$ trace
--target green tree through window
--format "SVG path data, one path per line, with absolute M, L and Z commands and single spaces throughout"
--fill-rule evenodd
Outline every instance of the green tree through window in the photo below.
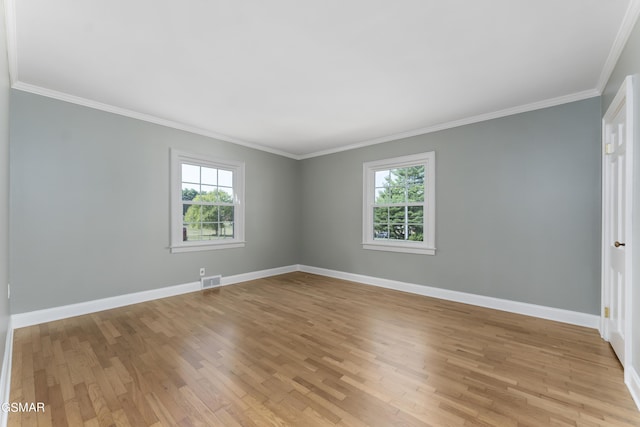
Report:
M 202 241 L 234 238 L 235 216 L 233 177 L 233 171 L 224 169 L 184 163 L 181 167 L 182 171 L 182 203 L 183 241 Z
M 424 236 L 425 168 L 423 164 L 409 167 L 375 171 L 375 194 L 373 210 L 374 240 L 406 240 L 423 242 Z
M 216 204 L 199 204 L 183 205 L 184 215 L 184 222 L 187 227 L 187 235 L 200 235 L 202 239 L 211 238 L 220 238 L 233 237 L 233 231 L 234 209 L 232 197 L 225 191 L 215 190 L 208 193 L 196 195 L 190 200 L 194 202 L 214 203 Z M 190 190 L 183 190 L 183 192 Z

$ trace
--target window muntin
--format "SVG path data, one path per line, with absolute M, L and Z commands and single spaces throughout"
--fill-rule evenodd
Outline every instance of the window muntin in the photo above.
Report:
M 363 245 L 365 249 L 389 250 L 415 253 L 434 254 L 435 210 L 434 206 L 435 198 L 435 154 L 431 152 L 416 155 L 365 163 L 364 168 L 364 197 L 365 209 L 363 223 Z
M 234 223 L 233 170 L 228 170 L 197 165 L 182 162 L 181 166 L 182 172 L 181 185 L 182 189 L 183 235 L 183 241 L 202 241 L 234 238 Z
M 176 252 L 227 248 L 244 246 L 243 236 L 244 208 L 243 200 L 244 164 L 235 162 L 221 161 L 203 156 L 172 150 L 172 238 L 171 251 Z
M 424 231 L 424 181 L 425 165 L 417 165 L 402 168 L 379 170 L 375 171 L 375 190 L 373 209 L 373 240 L 398 240 L 423 241 Z

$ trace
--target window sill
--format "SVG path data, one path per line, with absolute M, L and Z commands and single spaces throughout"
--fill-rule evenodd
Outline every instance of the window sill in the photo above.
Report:
M 245 247 L 245 241 L 234 241 L 226 243 L 204 244 L 197 244 L 176 246 L 170 247 L 171 253 L 175 253 L 192 252 L 201 251 L 216 250 L 225 249 L 240 248 Z
M 363 243 L 363 249 L 372 250 L 407 253 L 426 255 L 435 255 L 435 248 L 418 247 L 399 244 L 372 243 Z

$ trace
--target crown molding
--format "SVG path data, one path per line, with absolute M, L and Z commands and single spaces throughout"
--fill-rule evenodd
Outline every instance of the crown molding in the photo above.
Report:
M 483 114 L 408 131 L 398 133 L 331 149 L 319 151 L 312 153 L 298 156 L 301 160 L 360 148 L 368 146 L 435 132 L 475 123 L 481 122 L 517 114 L 550 107 L 600 96 L 600 92 L 594 89 L 541 101 L 497 111 Z
M 596 88 L 601 95 L 613 71 L 637 21 L 640 16 L 640 0 L 630 0 L 630 1 L 615 39 L 600 75 Z
M 185 124 L 151 115 L 111 105 L 49 89 L 39 86 L 18 81 L 11 85 L 13 89 L 31 93 L 87 107 L 144 121 L 208 137 L 262 151 L 294 159 L 299 160 L 298 156 L 293 154 L 269 147 L 254 143 L 237 139 L 229 136 Z
M 298 155 L 254 143 L 241 140 L 192 126 L 146 114 L 103 103 L 30 84 L 18 81 L 12 85 L 13 89 L 19 90 L 120 115 L 204 136 L 297 160 L 301 160 L 350 150 L 420 135 L 517 114 L 555 106 L 599 96 L 600 92 L 594 89 L 492 112 L 422 128 L 406 131 L 331 149 L 319 151 L 307 154 Z
M 15 0 L 4 0 L 4 9 L 6 33 L 7 51 L 9 71 L 9 75 L 11 86 L 17 82 L 18 70 L 17 47 L 17 40 L 15 8 Z
M 19 81 L 18 69 L 17 38 L 15 12 L 16 0 L 4 0 L 9 70 L 12 88 L 132 118 L 200 135 L 297 160 L 307 159 L 360 148 L 368 146 L 448 129 L 493 119 L 577 101 L 601 95 L 608 80 L 640 15 L 640 0 L 631 0 L 597 83 L 596 88 L 568 95 L 479 115 L 417 129 L 406 131 L 330 149 L 298 155 L 252 142 L 242 140 L 193 126 L 76 96 Z

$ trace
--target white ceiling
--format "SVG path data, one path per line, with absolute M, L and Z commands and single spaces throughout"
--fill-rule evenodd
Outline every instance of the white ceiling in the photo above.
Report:
M 599 95 L 639 12 L 637 0 L 282 0 L 188 0 L 92 0 L 6 0 L 11 74 L 14 87 L 160 123 L 299 158 L 380 142 L 479 120 Z

